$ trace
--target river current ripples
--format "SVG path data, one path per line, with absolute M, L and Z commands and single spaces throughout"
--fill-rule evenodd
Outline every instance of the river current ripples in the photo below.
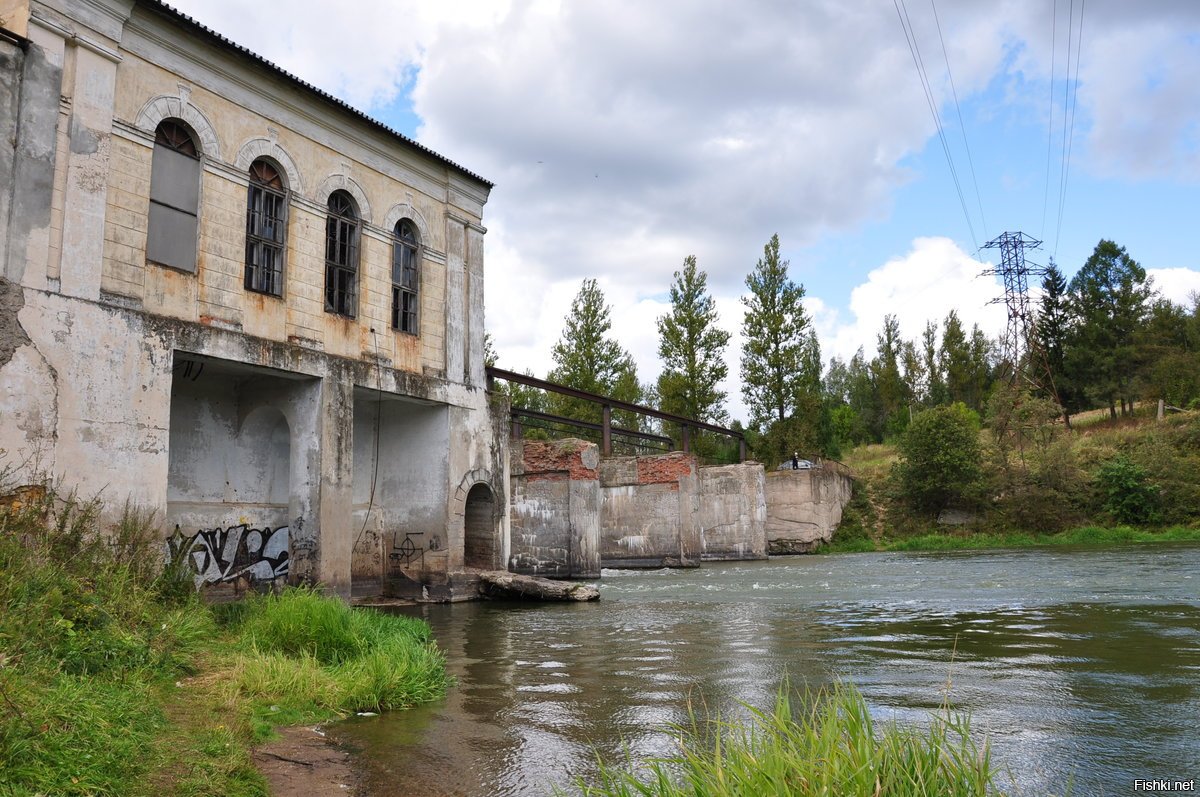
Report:
M 671 723 L 687 724 L 689 712 L 738 716 L 746 705 L 769 708 L 781 683 L 818 688 L 841 679 L 858 685 L 877 719 L 924 725 L 945 700 L 970 715 L 975 738 L 988 741 L 1002 773 L 998 785 L 1012 795 L 1062 794 L 1071 779 L 1075 795 L 1132 795 L 1134 778 L 1200 779 L 1200 545 L 1146 545 L 1104 549 L 999 551 L 945 554 L 856 554 L 775 559 L 767 562 L 711 563 L 695 570 L 604 571 L 600 603 L 579 605 L 480 603 L 413 608 L 430 623 L 458 682 L 437 705 L 339 724 L 334 734 L 359 751 L 370 795 L 461 795 L 471 797 L 544 795 L 594 771 L 596 756 L 611 762 L 672 752 Z

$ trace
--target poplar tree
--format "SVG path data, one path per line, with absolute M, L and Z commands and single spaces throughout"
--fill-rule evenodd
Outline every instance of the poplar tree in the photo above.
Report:
M 788 261 L 781 260 L 779 239 L 776 233 L 764 248 L 764 255 L 744 281 L 751 293 L 741 298 L 745 309 L 743 328 L 746 340 L 742 350 L 741 367 L 743 395 L 755 423 L 760 425 L 787 419 L 795 407 L 797 394 L 801 386 L 799 376 L 803 362 L 804 333 L 810 322 L 801 303 L 805 289 L 788 278 Z
M 610 309 L 595 279 L 585 279 L 572 303 L 571 310 L 565 318 L 563 332 L 551 351 L 555 366 L 548 374 L 548 380 L 581 390 L 612 397 L 625 402 L 635 403 L 641 399 L 641 390 L 632 356 L 607 334 L 611 331 Z M 586 421 L 598 422 L 601 415 L 600 407 L 590 402 L 552 393 L 548 398 L 551 413 Z
M 723 355 L 731 334 L 717 326 L 718 317 L 715 300 L 707 292 L 707 275 L 697 269 L 696 256 L 687 256 L 682 271 L 674 272 L 674 281 L 670 289 L 671 312 L 656 319 L 659 336 L 659 355 L 664 365 L 657 383 L 658 404 L 663 411 L 706 422 L 721 424 L 727 421 L 728 415 L 724 405 L 727 394 L 718 387 L 729 372 Z
M 783 456 L 789 444 L 799 445 L 793 430 L 785 429 L 785 423 L 796 414 L 806 393 L 804 373 L 807 333 L 810 323 L 801 302 L 805 289 L 788 278 L 788 262 L 780 258 L 779 238 L 776 233 L 764 247 L 764 254 L 745 280 L 751 294 L 742 298 L 745 309 L 743 328 L 745 339 L 741 360 L 743 395 L 754 424 L 764 428 L 767 439 L 767 456 Z

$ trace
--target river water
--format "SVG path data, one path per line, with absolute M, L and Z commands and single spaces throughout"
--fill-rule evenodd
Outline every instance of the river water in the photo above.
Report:
M 581 605 L 482 603 L 415 607 L 412 611 L 428 620 L 458 682 L 440 704 L 340 724 L 334 733 L 358 750 L 371 795 L 543 795 L 593 771 L 597 755 L 609 761 L 672 751 L 672 740 L 664 725 L 687 722 L 689 700 L 699 712 L 738 713 L 740 703 L 769 708 L 782 679 L 816 688 L 842 678 L 857 685 L 879 720 L 926 723 L 947 692 L 954 707 L 970 712 L 975 737 L 988 740 L 1003 771 L 999 785 L 1009 794 L 1061 794 L 1072 777 L 1075 795 L 1132 795 L 1134 778 L 1200 779 L 1200 545 L 1163 545 L 1080 550 L 1034 550 L 923 554 L 854 554 L 784 558 L 752 563 L 712 563 L 696 570 L 604 571 L 601 602 Z

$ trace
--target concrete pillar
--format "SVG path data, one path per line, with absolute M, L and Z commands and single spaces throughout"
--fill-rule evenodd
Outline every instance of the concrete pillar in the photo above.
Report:
M 312 533 L 316 535 L 315 576 L 329 592 L 346 598 L 350 596 L 352 551 L 357 530 L 353 526 L 353 375 L 349 367 L 338 364 L 332 366 L 321 384 L 319 423 L 320 459 L 319 502 L 314 514 L 318 525 Z
M 465 263 L 466 227 L 457 217 L 448 216 L 446 220 L 447 230 L 446 293 L 446 309 L 445 348 L 446 378 L 452 382 L 465 382 L 466 326 Z
M 40 289 L 45 288 L 51 234 L 50 221 L 56 162 L 57 130 L 67 30 L 33 17 L 28 30 L 32 44 L 23 55 L 19 84 L 11 87 L 17 99 L 15 125 L 6 120 L 0 126 L 5 133 L 4 145 L 12 148 L 11 182 L 0 181 L 0 190 L 11 196 L 11 202 L 0 225 L 0 263 L 3 267 L 3 276 L 13 282 Z
M 485 379 L 484 352 L 485 319 L 484 304 L 484 270 L 483 265 L 484 229 L 471 223 L 466 229 L 466 321 L 467 325 L 466 346 L 466 382 L 473 386 L 483 386 Z
M 64 92 L 69 94 L 71 112 L 68 121 L 68 145 L 63 198 L 61 260 L 61 290 L 64 294 L 94 300 L 99 298 L 104 245 L 104 232 L 116 72 L 120 56 L 106 47 L 76 37 L 73 47 L 68 48 L 69 79 L 64 79 Z

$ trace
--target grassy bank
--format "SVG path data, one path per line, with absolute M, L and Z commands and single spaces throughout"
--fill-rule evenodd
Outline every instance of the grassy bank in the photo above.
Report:
M 431 642 L 428 626 L 420 621 L 353 609 L 309 591 L 291 590 L 216 608 L 199 601 L 185 572 L 160 572 L 161 550 L 148 518 L 128 509 L 117 528 L 100 530 L 97 505 L 33 494 L 0 508 L 0 762 L 0 795 L 266 795 L 266 784 L 250 763 L 250 747 L 270 734 L 272 726 L 329 719 L 355 711 L 403 708 L 442 695 L 447 685 L 443 656 Z
M 712 727 L 677 728 L 680 741 L 677 755 L 638 766 L 628 761 L 624 767 L 604 766 L 595 785 L 579 781 L 576 786 L 586 797 L 748 797 L 835 795 L 842 797 L 903 797 L 907 795 L 935 795 L 973 797 L 997 794 L 994 771 L 986 743 L 980 748 L 971 737 L 968 719 L 943 711 L 933 717 L 929 730 L 908 729 L 892 724 L 881 727 L 874 723 L 864 700 L 852 687 L 839 687 L 806 703 L 808 707 L 797 716 L 785 692 L 770 712 L 754 711 L 750 722 L 721 722 Z
M 1019 532 L 940 532 L 874 540 L 864 536 L 840 539 L 835 536 L 834 542 L 820 548 L 818 553 L 842 553 L 884 551 L 941 551 L 1016 548 L 1103 546 L 1125 544 L 1173 542 L 1200 542 L 1200 529 L 1179 527 L 1157 530 L 1138 529 L 1129 527 L 1104 527 L 1088 526 L 1052 534 L 1043 534 Z
M 924 506 L 907 490 L 912 480 L 904 478 L 903 446 L 884 444 L 864 445 L 847 452 L 843 460 L 856 475 L 854 494 L 832 542 L 822 552 L 954 550 L 1025 547 L 1106 545 L 1200 540 L 1200 413 L 1188 412 L 1157 421 L 1150 415 L 1111 420 L 1098 414 L 1076 418 L 1072 430 L 1052 421 L 1022 429 L 1021 435 L 1004 437 L 987 427 L 979 432 L 979 463 L 969 480 L 953 480 L 952 498 L 938 507 Z M 939 525 L 938 511 L 953 513 L 957 525 Z

